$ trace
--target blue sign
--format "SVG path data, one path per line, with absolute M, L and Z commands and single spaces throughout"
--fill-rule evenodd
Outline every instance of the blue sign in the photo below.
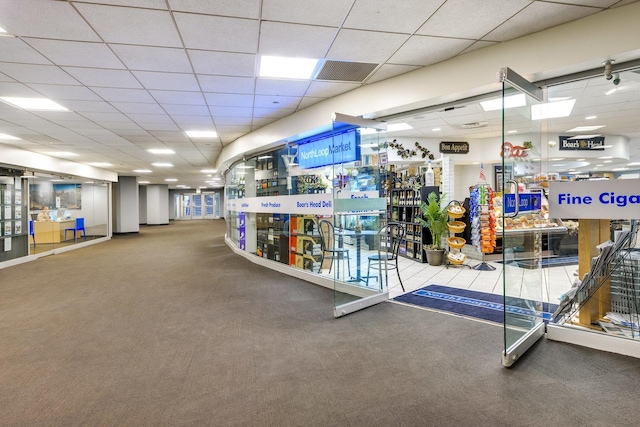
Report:
M 298 159 L 299 167 L 303 169 L 310 169 L 329 165 L 355 161 L 359 159 L 360 152 L 359 141 L 359 133 L 354 129 L 343 133 L 330 135 L 313 140 L 298 146 Z
M 542 193 L 529 193 L 525 194 L 519 194 L 519 208 L 518 212 L 520 213 L 540 210 L 542 205 Z M 503 205 L 504 203 L 503 210 L 504 213 L 513 213 L 516 211 L 515 206 L 515 194 L 504 194 Z
M 238 243 L 240 250 L 246 250 L 246 213 L 244 212 L 240 212 L 238 216 L 239 221 L 238 228 Z

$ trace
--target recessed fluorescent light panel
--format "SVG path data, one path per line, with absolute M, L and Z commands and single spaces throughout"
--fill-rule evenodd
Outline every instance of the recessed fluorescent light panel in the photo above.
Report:
M 413 129 L 413 127 L 405 123 L 398 123 L 396 124 L 389 124 L 387 127 L 387 132 L 391 132 L 398 131 Z
M 579 126 L 574 128 L 567 131 L 565 132 L 587 132 L 599 129 L 605 126 L 606 125 L 596 125 L 594 126 Z
M 152 166 L 161 167 L 173 167 L 173 164 L 169 163 L 164 163 L 161 162 L 157 163 L 152 163 Z
M 574 98 L 570 100 L 547 103 L 532 105 L 531 110 L 531 116 L 532 120 L 538 120 L 555 118 L 566 117 L 570 115 L 576 101 Z
M 301 79 L 310 80 L 315 72 L 318 63 L 318 59 L 300 58 L 294 58 L 271 56 L 261 56 L 260 63 L 259 76 L 264 77 L 294 79 Z
M 172 178 L 168 178 L 163 181 L 170 182 L 177 182 L 178 180 L 179 179 Z
M 0 100 L 12 106 L 27 110 L 54 111 L 68 111 L 68 109 L 57 103 L 48 99 L 44 98 L 34 98 L 12 97 L 0 97 Z
M 581 135 L 576 135 L 572 137 L 571 137 L 567 139 L 573 140 L 584 139 L 588 139 L 596 137 L 601 136 L 601 134 L 583 134 Z M 602 147 L 594 147 L 597 148 L 604 148 Z
M 5 140 L 19 140 L 21 139 L 7 134 L 1 133 L 0 134 L 0 139 Z
M 137 183 L 142 184 L 148 184 L 151 182 L 149 181 L 140 181 Z
M 45 153 L 52 156 L 63 157 L 74 157 L 78 156 L 78 154 L 71 152 L 67 152 L 62 151 L 58 152 L 51 152 Z
M 91 166 L 98 167 L 109 167 L 114 166 L 110 163 L 102 162 L 97 162 L 93 163 L 87 163 Z
M 215 131 L 185 131 L 185 133 L 188 137 L 193 138 L 216 138 L 217 136 L 217 132 Z
M 147 149 L 146 151 L 153 154 L 175 154 L 175 151 L 170 149 Z
M 6 33 L 7 32 L 4 28 L 0 27 L 0 33 Z
M 200 171 L 203 173 L 215 173 L 218 171 L 215 169 L 204 169 Z
M 510 96 L 504 98 L 504 109 L 519 107 L 526 105 L 526 99 L 524 94 L 519 94 Z M 503 105 L 502 98 L 492 99 L 494 100 L 483 101 L 479 103 L 485 112 L 490 111 L 498 110 L 502 109 Z
M 138 173 L 151 173 L 152 171 L 153 170 L 143 169 L 136 169 L 138 170 L 133 170 L 133 172 Z

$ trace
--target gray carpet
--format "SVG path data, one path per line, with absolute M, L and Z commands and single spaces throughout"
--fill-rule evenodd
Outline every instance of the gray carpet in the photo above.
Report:
M 545 426 L 637 426 L 637 391 L 640 387 L 640 360 L 542 340 L 511 369 L 501 368 L 502 328 L 388 302 L 337 320 L 332 317 L 333 292 L 257 266 L 233 254 L 223 243 L 224 223 L 220 221 L 173 222 L 168 226 L 142 227 L 139 234 L 115 236 L 110 242 L 0 270 L 0 426 Z

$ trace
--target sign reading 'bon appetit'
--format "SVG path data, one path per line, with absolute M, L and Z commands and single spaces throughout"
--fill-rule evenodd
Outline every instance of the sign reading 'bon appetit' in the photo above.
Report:
M 467 154 L 469 151 L 469 142 L 443 142 L 445 141 L 439 143 L 439 152 L 445 154 Z
M 604 137 L 579 138 L 575 137 L 567 136 L 559 136 L 559 141 L 560 143 L 559 150 L 604 150 Z

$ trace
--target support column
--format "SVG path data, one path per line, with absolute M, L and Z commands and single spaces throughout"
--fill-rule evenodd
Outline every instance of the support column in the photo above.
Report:
M 114 233 L 126 233 L 139 232 L 139 198 L 137 177 L 133 176 L 120 176 L 117 183 L 113 185 L 114 201 Z
M 167 225 L 169 222 L 169 192 L 168 185 L 160 184 L 155 184 L 153 185 L 147 185 L 147 204 L 146 208 L 147 216 L 147 225 Z

